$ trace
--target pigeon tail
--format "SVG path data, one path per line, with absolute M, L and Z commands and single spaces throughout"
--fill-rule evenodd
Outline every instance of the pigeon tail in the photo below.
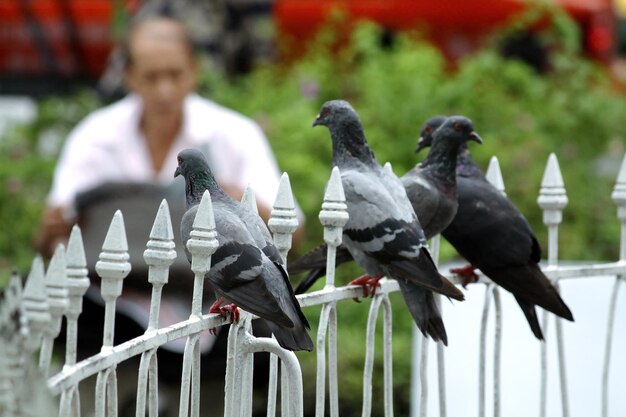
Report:
M 271 330 L 280 346 L 287 350 L 296 351 L 302 350 L 311 351 L 313 350 L 313 343 L 303 323 L 298 323 L 292 328 L 287 328 L 270 321 L 266 321 L 270 330 Z
M 424 336 L 430 336 L 433 341 L 441 341 L 446 347 L 448 343 L 445 327 L 438 307 L 435 301 L 433 293 L 410 282 L 402 280 L 398 280 L 402 295 L 409 310 L 417 326 Z
M 571 311 L 565 303 L 556 289 L 541 270 L 538 264 L 530 264 L 505 268 L 492 269 L 483 266 L 479 266 L 482 272 L 499 285 L 511 292 L 519 299 L 532 305 L 537 305 L 550 312 L 560 317 L 570 321 L 574 321 Z
M 544 340 L 542 332 L 538 319 L 535 307 L 532 303 L 527 302 L 523 300 L 518 297 L 515 297 L 521 309 L 524 314 L 529 325 L 533 333 L 538 340 Z

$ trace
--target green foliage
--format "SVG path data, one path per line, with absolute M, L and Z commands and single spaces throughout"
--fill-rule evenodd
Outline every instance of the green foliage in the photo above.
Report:
M 282 170 L 289 172 L 296 197 L 307 217 L 306 237 L 295 256 L 322 242 L 322 232 L 317 217 L 331 168 L 331 143 L 327 129 L 310 127 L 324 100 L 338 98 L 348 99 L 361 116 L 367 137 L 380 162 L 390 161 L 399 176 L 424 157 L 413 153 L 422 122 L 435 114 L 463 114 L 471 118 L 485 142 L 482 146 L 469 145 L 476 161 L 485 168 L 491 155 L 498 155 L 508 195 L 528 219 L 545 248 L 547 236 L 536 201 L 545 164 L 551 151 L 558 155 L 569 198 L 560 232 L 560 256 L 569 259 L 616 259 L 618 251 L 619 228 L 610 196 L 624 148 L 626 125 L 623 121 L 624 96 L 612 90 L 607 72 L 577 55 L 579 31 L 567 18 L 557 13 L 552 27 L 545 35 L 550 45 L 560 45 L 551 57 L 552 72 L 541 76 L 521 62 L 502 60 L 492 47 L 468 57 L 451 70 L 439 51 L 413 34 L 398 35 L 391 48 L 380 48 L 380 29 L 370 24 L 361 25 L 346 48 L 337 48 L 332 30 L 324 32 L 305 56 L 294 62 L 261 67 L 249 75 L 231 82 L 215 71 L 203 73 L 202 91 L 213 99 L 256 119 L 265 130 Z M 52 99 L 41 102 L 39 118 L 35 124 L 18 129 L 0 141 L 0 217 L 6 226 L 0 238 L 0 271 L 14 264 L 26 269 L 32 257 L 30 244 L 51 178 L 53 160 L 38 155 L 38 137 L 63 137 L 71 126 L 100 104 L 93 94 L 85 93 L 66 99 Z M 342 414 L 351 415 L 359 411 L 367 304 L 343 302 L 338 312 L 341 390 L 356 395 L 342 395 Z M 408 402 L 411 320 L 399 296 L 394 295 L 394 390 L 398 414 L 407 415 Z M 315 355 L 300 354 L 305 375 L 315 375 Z M 357 267 L 341 267 L 337 282 L 343 283 L 360 272 Z M 456 255 L 453 249 L 444 243 L 441 258 L 449 259 Z M 310 318 L 315 330 L 317 309 L 310 308 L 305 312 Z M 376 347 L 377 366 L 381 366 L 382 347 Z M 374 390 L 382 393 L 381 379 L 376 379 Z M 382 415 L 381 404 L 375 404 L 375 415 Z M 540 15 L 527 15 L 528 20 L 538 19 Z M 307 409 L 314 398 L 306 397 Z

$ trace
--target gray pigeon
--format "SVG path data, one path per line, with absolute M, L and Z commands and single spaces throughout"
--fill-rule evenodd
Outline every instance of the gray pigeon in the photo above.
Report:
M 535 304 L 565 319 L 573 321 L 572 313 L 538 265 L 541 257 L 541 248 L 529 224 L 522 214 L 507 197 L 489 183 L 479 168 L 472 160 L 467 147 L 463 145 L 457 159 L 457 174 L 458 208 L 456 216 L 442 234 L 471 265 L 451 270 L 464 278 L 464 285 L 477 279 L 473 269 L 478 268 L 493 281 L 514 295 L 528 322 L 536 339 L 544 340 L 536 312 Z M 435 143 L 431 131 L 423 131 L 416 152 Z M 429 124 L 435 128 L 443 121 L 432 119 Z
M 457 209 L 456 170 L 457 153 L 462 145 L 471 140 L 479 143 L 483 141 L 474 130 L 470 120 L 461 116 L 453 116 L 435 134 L 436 140 L 426 159 L 422 164 L 418 164 L 401 178 L 402 183 L 427 239 L 431 238 L 442 231 L 453 220 Z M 321 245 L 305 255 L 290 266 L 290 273 L 295 274 L 305 271 L 310 271 L 295 290 L 296 294 L 305 292 L 314 284 L 317 279 L 325 274 L 326 256 L 327 249 L 326 245 Z M 337 249 L 337 265 L 353 260 L 350 254 L 343 246 Z M 431 133 L 433 120 L 437 121 L 437 129 L 445 120 L 444 115 L 428 121 L 422 129 L 422 133 L 426 132 Z
M 398 178 L 379 164 L 367 143 L 359 117 L 348 101 L 334 100 L 324 104 L 313 124 L 327 126 L 332 137 L 333 163 L 340 168 L 349 219 L 343 230 L 343 244 L 355 260 L 369 274 L 351 283 L 375 288 L 380 278 L 387 276 L 397 280 L 406 303 L 419 329 L 434 340 L 447 344 L 446 331 L 432 291 L 463 301 L 464 296 L 455 286 L 440 275 L 428 251 L 426 239 L 402 184 Z
M 270 233 L 260 217 L 224 193 L 215 180 L 204 156 L 200 151 L 193 149 L 185 149 L 178 154 L 178 166 L 174 176 L 182 175 L 185 179 L 187 210 L 183 216 L 181 223 L 181 232 L 188 260 L 192 259 L 186 247 L 199 204 L 205 189 L 209 191 L 212 201 L 219 245 L 211 260 L 211 268 L 206 276 L 215 289 L 218 299 L 209 312 L 225 315 L 229 310 L 233 315 L 234 320 L 238 319 L 238 306 L 266 320 L 269 327 L 278 342 L 283 348 L 291 350 L 313 350 L 313 344 L 307 331 L 309 324 L 301 309 L 292 289 L 281 258 L 271 239 Z M 228 306 L 221 306 L 225 299 L 235 304 Z

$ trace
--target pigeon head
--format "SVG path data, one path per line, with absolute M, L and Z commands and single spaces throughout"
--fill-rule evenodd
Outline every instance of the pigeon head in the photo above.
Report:
M 187 178 L 197 172 L 202 171 L 208 171 L 209 175 L 211 172 L 206 158 L 202 152 L 196 149 L 185 149 L 180 152 L 177 157 L 178 166 L 175 171 L 174 177 L 181 175 L 186 178 Z
M 339 165 L 349 159 L 354 158 L 366 163 L 370 163 L 375 162 L 375 158 L 366 140 L 361 122 L 358 115 L 352 106 L 347 101 L 341 100 L 333 100 L 324 103 L 318 115 L 313 123 L 313 126 L 323 125 L 327 127 L 330 131 L 333 144 L 333 159 L 335 163 Z
M 211 171 L 205 155 L 200 151 L 196 149 L 186 149 L 178 153 L 177 157 L 178 165 L 175 171 L 174 177 L 181 175 L 185 178 L 187 205 L 190 206 L 200 201 L 205 190 L 209 190 L 212 195 L 215 193 L 224 193 L 217 184 L 215 179 Z
M 415 152 L 418 153 L 423 149 L 431 146 L 433 138 L 432 135 L 445 121 L 447 117 L 442 115 L 438 115 L 431 118 L 426 121 L 423 125 L 420 134 Z
M 462 116 L 451 116 L 446 119 L 441 126 L 429 135 L 430 150 L 426 158 L 421 165 L 422 167 L 433 166 L 433 169 L 441 169 L 447 173 L 454 172 L 455 168 L 458 164 L 458 158 L 467 152 L 467 141 L 474 141 L 478 143 L 482 143 L 482 139 L 474 130 L 471 120 Z
M 440 138 L 444 138 L 448 141 L 452 141 L 456 142 L 460 145 L 464 145 L 468 141 L 473 141 L 482 144 L 483 142 L 481 137 L 476 132 L 470 119 L 463 116 L 449 116 L 432 134 L 433 142 L 438 142 Z

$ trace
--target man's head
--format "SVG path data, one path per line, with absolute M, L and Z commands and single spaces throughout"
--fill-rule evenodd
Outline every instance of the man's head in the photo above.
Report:
M 161 115 L 165 116 L 180 112 L 185 96 L 195 89 L 197 81 L 197 65 L 193 55 L 192 43 L 184 26 L 174 19 L 162 17 L 154 17 L 137 22 L 129 31 L 124 48 L 127 59 L 125 73 L 125 81 L 129 90 L 141 96 L 144 102 L 144 110 L 153 115 Z

